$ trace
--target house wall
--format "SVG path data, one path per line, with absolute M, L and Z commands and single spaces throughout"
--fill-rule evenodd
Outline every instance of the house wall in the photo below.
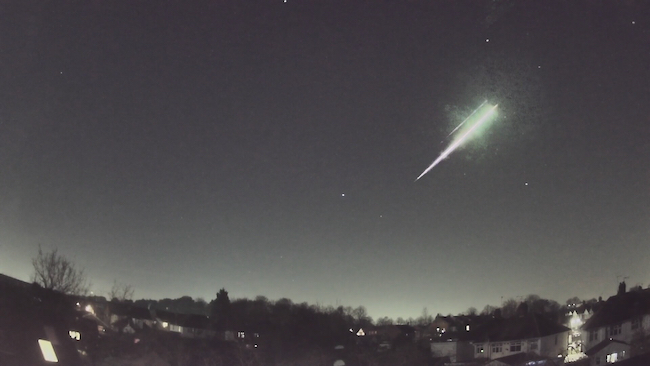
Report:
M 519 353 L 535 353 L 542 356 L 554 358 L 559 354 L 565 355 L 569 332 L 563 332 L 553 335 L 539 338 L 498 342 L 475 343 L 483 345 L 484 353 L 477 353 L 474 345 L 472 345 L 472 358 L 480 358 L 495 359 Z
M 607 364 L 607 355 L 612 355 L 610 354 L 616 353 L 617 360 L 615 361 L 617 362 L 629 357 L 629 345 L 626 345 L 618 343 L 611 343 L 597 353 L 593 355 L 589 358 L 589 364 L 593 366 L 601 366 Z
M 182 329 L 181 336 L 185 338 L 199 338 L 201 339 L 214 337 L 216 334 L 216 332 L 212 330 L 207 329 L 195 328 L 186 327 L 182 327 Z
M 463 362 L 472 360 L 474 357 L 475 348 L 472 344 L 466 341 L 454 341 L 450 342 L 431 342 L 431 352 L 433 357 L 449 357 L 451 362 Z
M 532 339 L 530 340 L 516 340 L 500 342 L 494 342 L 486 343 L 484 346 L 485 351 L 484 355 L 479 354 L 475 352 L 475 357 L 486 357 L 490 359 L 494 359 L 507 356 L 514 354 L 525 352 L 537 352 L 532 346 L 531 348 L 531 343 L 539 344 L 538 339 Z M 500 347 L 495 347 L 496 345 L 500 345 Z
M 450 362 L 457 362 L 457 348 L 458 342 L 431 342 L 431 352 L 433 357 L 450 357 Z
M 172 324 L 170 322 L 169 327 L 169 331 L 174 332 L 183 333 L 183 327 L 182 327 L 178 325 Z
M 558 333 L 554 335 L 550 335 L 545 337 L 540 337 L 539 354 L 540 356 L 551 357 L 556 357 L 560 354 L 565 356 L 567 352 L 568 341 L 568 337 L 569 331 L 566 332 Z
M 628 320 L 621 323 L 621 333 L 613 336 L 609 330 L 610 326 L 602 327 L 597 330 L 598 335 L 598 339 L 590 340 L 590 331 L 583 331 L 582 337 L 584 344 L 584 350 L 588 350 L 602 341 L 608 338 L 623 341 L 629 343 L 631 342 L 635 334 L 640 329 L 632 330 L 632 320 Z M 647 314 L 642 317 L 641 328 L 646 334 L 650 334 L 650 314 Z
M 584 352 L 605 339 L 605 328 L 601 327 L 596 330 L 589 331 L 583 330 L 582 336 L 583 344 L 583 350 Z M 598 336 L 596 338 L 592 338 L 592 332 Z
M 465 342 L 457 342 L 457 362 L 463 362 L 470 361 L 474 358 L 474 354 L 475 350 L 473 345 L 468 342 L 464 341 Z

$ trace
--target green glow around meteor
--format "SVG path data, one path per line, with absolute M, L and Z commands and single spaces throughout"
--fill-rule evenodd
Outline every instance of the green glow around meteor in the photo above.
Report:
M 496 115 L 496 110 L 498 104 L 493 106 L 489 104 L 484 103 L 463 122 L 455 129 L 459 129 L 454 138 L 452 143 L 441 154 L 421 175 L 416 178 L 416 182 L 418 180 L 432 169 L 440 162 L 446 158 L 455 150 L 465 142 L 470 139 L 475 137 L 485 131 L 487 125 Z

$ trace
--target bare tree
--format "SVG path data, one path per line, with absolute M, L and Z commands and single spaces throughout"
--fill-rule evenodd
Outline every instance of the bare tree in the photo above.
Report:
M 572 306 L 577 305 L 581 303 L 581 300 L 576 296 L 574 296 L 566 300 L 566 305 Z
M 43 252 L 40 246 L 39 247 L 37 256 L 32 259 L 32 263 L 34 268 L 34 272 L 32 276 L 32 280 L 47 289 L 55 290 L 66 294 L 79 295 L 86 295 L 89 291 L 91 285 L 88 281 L 85 272 L 83 268 L 78 269 L 73 262 L 58 253 L 56 248 L 50 252 Z
M 503 301 L 501 308 L 501 313 L 504 318 L 507 318 L 515 316 L 519 303 L 518 301 L 512 298 Z
M 393 325 L 394 323 L 393 319 L 390 318 L 385 316 L 386 317 L 378 318 L 376 321 L 376 325 L 378 326 Z
M 128 300 L 132 300 L 135 290 L 131 284 L 118 283 L 115 279 L 113 285 L 108 295 L 109 300 L 115 300 L 119 302 L 123 302 Z
M 422 313 L 420 317 L 416 319 L 416 324 L 421 326 L 428 325 L 433 322 L 433 317 L 428 313 L 428 309 L 426 308 L 427 307 L 423 308 Z
M 353 317 L 356 324 L 357 325 L 362 326 L 366 326 L 372 323 L 372 318 L 368 315 L 367 310 L 364 306 L 357 306 L 359 307 L 353 309 L 351 313 L 352 317 Z
M 486 305 L 481 312 L 481 315 L 492 315 L 497 308 L 498 310 L 498 307 L 490 305 Z
M 475 307 L 471 307 L 467 309 L 466 314 L 467 315 L 468 315 L 472 316 L 477 315 L 478 312 L 476 308 Z

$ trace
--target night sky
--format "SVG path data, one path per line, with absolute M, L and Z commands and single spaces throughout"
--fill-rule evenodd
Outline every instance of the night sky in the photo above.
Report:
M 0 6 L 0 272 L 28 281 L 39 243 L 46 250 L 56 249 L 86 269 L 96 294 L 105 296 L 114 280 L 135 286 L 135 298 L 202 297 L 209 302 L 223 286 L 233 298 L 262 296 L 327 305 L 366 306 L 371 316 L 418 317 L 425 306 L 430 313 L 457 313 L 533 293 L 564 303 L 568 297 L 610 297 L 624 275 L 630 285 L 650 284 L 650 4 L 645 1 L 349 1 L 319 0 L 209 1 L 93 1 L 12 1 Z M 485 99 L 498 106 L 498 116 L 483 133 L 452 154 L 416 183 L 415 178 L 451 143 L 447 134 Z

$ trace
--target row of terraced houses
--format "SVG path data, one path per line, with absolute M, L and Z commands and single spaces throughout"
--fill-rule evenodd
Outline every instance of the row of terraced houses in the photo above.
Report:
M 488 365 L 493 366 L 556 365 L 594 366 L 616 364 L 621 366 L 638 365 L 650 365 L 650 289 L 637 288 L 626 292 L 625 284 L 621 283 L 617 294 L 604 301 L 592 304 L 576 304 L 565 309 L 563 314 L 532 314 L 525 310 L 512 317 L 502 318 L 498 314 L 490 316 L 438 316 L 428 328 L 432 355 L 439 365 L 458 366 Z

